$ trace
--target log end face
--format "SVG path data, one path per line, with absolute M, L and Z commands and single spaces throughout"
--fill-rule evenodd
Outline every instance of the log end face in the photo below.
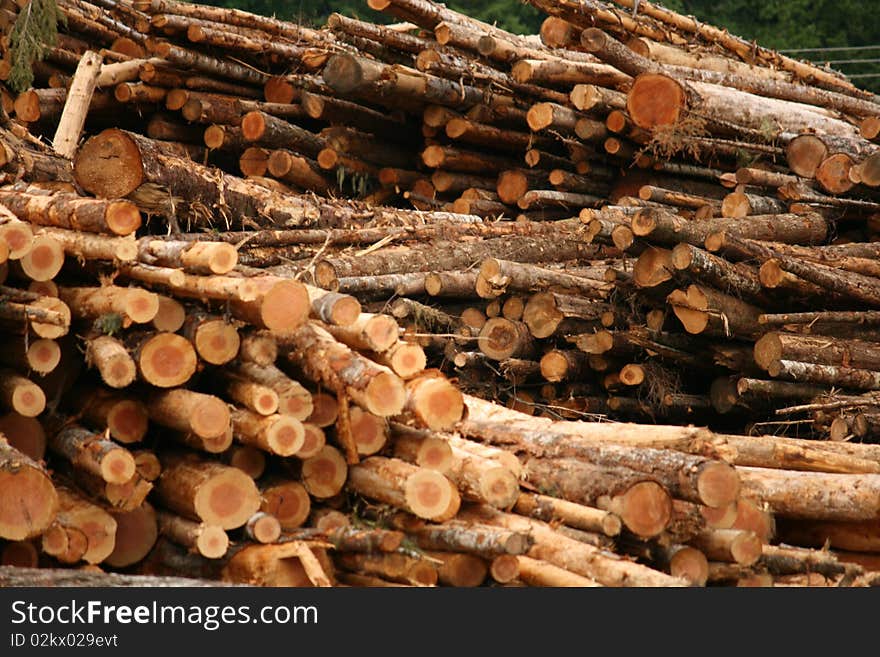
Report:
M 737 499 L 740 489 L 740 479 L 735 467 L 719 461 L 707 464 L 698 477 L 697 488 L 702 503 L 709 507 L 715 508 L 726 507 Z
M 594 53 L 600 51 L 605 45 L 607 38 L 606 32 L 598 28 L 587 28 L 581 32 L 580 41 L 581 45 L 587 52 Z
M 398 337 L 399 327 L 395 318 L 389 315 L 379 314 L 368 320 L 364 329 L 364 333 L 367 337 L 370 345 L 374 351 L 381 352 L 386 351 L 397 341 Z
M 311 458 L 319 453 L 326 443 L 326 437 L 324 431 L 319 427 L 310 423 L 303 423 L 304 438 L 301 447 L 297 450 L 296 454 L 298 458 L 303 459 Z
M 531 130 L 537 132 L 549 126 L 553 123 L 553 106 L 549 103 L 538 103 L 531 106 L 527 113 L 527 122 Z
M 365 412 L 360 407 L 354 406 L 350 408 L 350 421 L 351 429 L 359 455 L 368 456 L 379 452 L 384 446 L 387 440 L 388 429 L 386 420 L 371 413 Z
M 672 78 L 664 75 L 652 74 L 642 74 L 636 78 L 627 96 L 627 110 L 633 122 L 639 127 L 645 129 L 652 129 L 660 126 L 673 124 L 677 122 L 686 106 L 686 97 L 681 85 Z
M 131 288 L 127 290 L 125 305 L 125 313 L 133 322 L 142 324 L 150 322 L 156 315 L 159 310 L 159 299 L 157 294 L 138 288 Z
M 659 535 L 669 523 L 672 516 L 672 502 L 671 498 L 664 488 L 654 481 L 643 481 L 632 486 L 623 494 L 621 502 L 621 519 L 627 528 L 635 534 L 644 538 L 648 538 Z
M 0 499 L 4 500 L 0 507 L 0 537 L 13 541 L 24 540 L 38 535 L 48 528 L 55 518 L 58 507 L 58 499 L 56 491 L 49 478 L 37 469 L 25 465 L 13 470 L 0 470 Z
M 31 382 L 26 382 L 17 386 L 12 395 L 12 406 L 14 411 L 25 417 L 33 418 L 42 413 L 46 405 L 46 399 L 45 394 L 39 386 Z
M 186 317 L 186 309 L 181 303 L 174 299 L 163 295 L 159 295 L 159 308 L 156 315 L 152 320 L 152 324 L 154 328 L 161 332 L 175 333 L 184 325 Z
M 757 562 L 762 554 L 762 546 L 761 539 L 754 532 L 748 531 L 740 531 L 738 536 L 732 540 L 730 547 L 731 555 L 738 564 L 745 566 L 750 566 Z
M 189 419 L 190 429 L 194 434 L 203 438 L 216 438 L 224 435 L 230 426 L 231 418 L 229 409 L 226 403 L 219 398 L 209 395 L 202 395 L 198 402 L 193 406 Z
M 396 375 L 390 372 L 381 372 L 368 383 L 365 390 L 365 399 L 367 410 L 381 417 L 387 417 L 401 414 L 406 401 L 406 392 L 402 380 Z
M 240 346 L 240 336 L 234 325 L 228 323 L 221 319 L 205 321 L 198 329 L 195 336 L 195 348 L 201 358 L 212 365 L 222 365 L 231 361 L 237 356 Z
M 458 505 L 454 503 L 458 493 L 449 480 L 440 473 L 425 469 L 421 469 L 408 477 L 405 486 L 405 499 L 410 509 L 416 516 L 430 520 L 441 521 L 453 516 L 458 509 Z M 455 507 L 455 511 L 450 514 L 451 507 Z
M 282 529 L 278 520 L 274 516 L 263 513 L 249 524 L 250 531 L 256 541 L 263 544 L 273 543 L 280 537 Z
M 141 349 L 138 362 L 140 372 L 145 380 L 155 386 L 162 388 L 169 388 L 181 385 L 188 381 L 196 371 L 198 359 L 195 350 L 189 341 L 181 336 L 170 333 L 159 333 L 148 341 Z
M 278 331 L 287 331 L 294 330 L 307 320 L 310 308 L 310 302 L 306 287 L 297 281 L 285 280 L 276 284 L 263 296 L 260 313 L 262 321 L 266 329 Z
M 669 566 L 670 574 L 674 577 L 682 578 L 687 581 L 693 586 L 701 587 L 705 585 L 708 579 L 709 573 L 709 567 L 707 558 L 701 551 L 689 546 L 684 546 L 675 553 L 670 560 Z
M 234 529 L 243 525 L 260 507 L 260 496 L 252 479 L 236 468 L 224 468 L 223 471 L 213 476 L 197 490 L 194 502 L 196 512 L 205 523 L 218 526 L 224 529 Z
M 515 504 L 520 492 L 519 482 L 512 472 L 506 468 L 500 466 L 485 469 L 480 480 L 480 487 L 483 497 L 491 506 L 501 509 L 509 509 Z
M 347 478 L 348 467 L 344 458 L 338 450 L 331 446 L 325 445 L 318 455 L 304 461 L 302 467 L 303 484 L 310 495 L 319 499 L 325 499 L 336 495 L 342 488 Z
M 144 165 L 136 142 L 122 130 L 111 128 L 89 138 L 77 152 L 74 161 L 74 176 L 78 184 L 88 192 L 102 198 L 122 198 L 136 190 L 145 180 Z
M 141 226 L 142 220 L 141 214 L 138 208 L 135 204 L 128 201 L 115 201 L 108 206 L 105 217 L 108 228 L 113 234 L 120 236 L 126 236 L 132 234 Z
M 398 376 L 407 379 L 416 375 L 424 370 L 427 364 L 427 357 L 423 348 L 419 344 L 403 343 L 392 351 L 389 365 Z
M 288 416 L 280 415 L 270 428 L 267 438 L 268 445 L 274 453 L 280 456 L 291 456 L 297 453 L 303 447 L 305 439 L 305 431 L 301 422 L 292 417 Z
M 23 271 L 32 280 L 42 282 L 52 280 L 60 271 L 65 259 L 64 251 L 59 241 L 47 236 L 38 236 L 33 239 L 30 251 L 21 258 L 20 263 Z
M 149 504 L 145 503 L 130 511 L 110 511 L 111 515 L 116 522 L 117 526 L 113 550 L 103 562 L 114 568 L 123 568 L 137 563 L 146 557 L 158 538 L 158 527 L 155 512 Z
M 253 111 L 245 114 L 242 118 L 240 127 L 245 141 L 259 141 L 263 136 L 267 129 L 265 118 L 262 112 L 257 111 Z
M 446 379 L 438 377 L 430 377 L 414 386 L 410 393 L 410 402 L 416 415 L 429 429 L 437 431 L 449 429 L 462 419 L 464 411 L 464 405 L 463 396 L 460 390 Z
M 451 469 L 454 459 L 452 450 L 448 442 L 440 438 L 429 437 L 424 440 L 420 446 L 416 457 L 416 461 L 419 466 L 436 472 L 445 473 Z
M 123 484 L 129 481 L 134 477 L 136 470 L 136 465 L 133 455 L 125 449 L 119 448 L 110 451 L 102 459 L 100 464 L 101 476 L 107 483 L 116 484 Z
M 340 94 L 347 94 L 352 92 L 364 83 L 364 73 L 358 59 L 351 55 L 341 54 L 331 56 L 322 73 L 325 83 Z
M 817 169 L 821 163 L 827 156 L 828 150 L 825 144 L 817 137 L 811 134 L 803 134 L 796 137 L 790 141 L 786 147 L 786 156 L 789 167 L 793 173 L 799 176 L 810 179 L 814 178 Z
M 782 342 L 778 333 L 773 332 L 766 334 L 756 341 L 753 352 L 756 364 L 763 369 L 768 369 L 772 363 L 781 359 L 783 355 Z
M 228 534 L 219 526 L 209 525 L 203 525 L 196 542 L 196 550 L 204 557 L 210 559 L 218 559 L 224 556 L 228 550 L 229 542 Z
M 136 367 L 134 362 L 127 353 L 118 353 L 110 356 L 98 365 L 102 380 L 110 387 L 118 389 L 126 387 L 132 383 L 136 377 Z
M 837 195 L 846 193 L 855 186 L 851 179 L 850 172 L 854 165 L 853 161 L 847 154 L 837 153 L 826 158 L 820 163 L 815 172 L 815 178 L 826 192 Z
M 303 524 L 309 515 L 311 507 L 309 494 L 303 486 L 296 482 L 287 482 L 282 485 L 263 490 L 263 502 L 261 506 L 261 510 L 272 515 L 278 519 L 283 529 L 288 531 L 295 529 Z
M 38 373 L 45 374 L 53 371 L 59 365 L 61 358 L 61 349 L 57 342 L 43 338 L 32 341 L 28 348 L 26 357 L 29 367 Z

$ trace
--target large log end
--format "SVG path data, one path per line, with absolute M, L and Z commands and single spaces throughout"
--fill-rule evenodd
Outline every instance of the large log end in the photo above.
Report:
M 686 98 L 684 90 L 680 84 L 672 78 L 664 75 L 652 74 L 642 74 L 635 79 L 627 97 L 627 109 L 632 120 L 639 128 L 652 129 L 658 126 L 673 124 L 677 122 L 686 106 Z
M 74 176 L 78 184 L 88 192 L 102 198 L 122 198 L 135 190 L 146 180 L 141 155 L 136 142 L 122 130 L 113 128 L 105 130 L 87 140 L 77 152 L 74 161 Z

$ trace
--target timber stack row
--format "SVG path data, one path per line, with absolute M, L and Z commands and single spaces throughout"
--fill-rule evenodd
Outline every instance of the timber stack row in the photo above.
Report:
M 880 393 L 880 273 L 876 241 L 880 178 L 880 104 L 833 71 L 796 61 L 642 0 L 634 14 L 631 0 L 529 0 L 548 14 L 539 36 L 516 36 L 425 0 L 368 0 L 368 5 L 402 22 L 386 26 L 334 15 L 321 30 L 238 11 L 166 0 L 58 0 L 66 22 L 56 45 L 33 67 L 34 87 L 15 95 L 4 85 L 0 145 L 0 256 L 2 260 L 0 380 L 0 540 L 0 585 L 69 580 L 60 567 L 78 568 L 77 584 L 171 576 L 275 586 L 518 585 L 558 586 L 869 585 L 880 582 Z M 14 67 L 8 40 L 21 8 L 8 0 L 2 6 L 4 80 Z

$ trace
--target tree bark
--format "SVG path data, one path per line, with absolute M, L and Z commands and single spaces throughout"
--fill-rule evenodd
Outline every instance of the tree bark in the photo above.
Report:
M 755 501 L 768 504 L 771 512 L 780 517 L 822 520 L 866 520 L 876 517 L 880 504 L 880 476 L 873 474 L 836 474 L 788 471 L 737 466 L 737 470 L 742 480 L 744 494 Z

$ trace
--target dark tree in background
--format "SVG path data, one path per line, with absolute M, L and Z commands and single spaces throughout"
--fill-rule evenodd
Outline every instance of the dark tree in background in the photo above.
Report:
M 664 0 L 663 5 L 717 26 L 727 28 L 730 32 L 772 48 L 791 49 L 868 46 L 877 46 L 876 50 L 832 51 L 813 51 L 793 54 L 820 63 L 826 61 L 880 59 L 880 12 L 869 2 L 850 0 Z M 336 12 L 368 20 L 391 22 L 388 18 L 369 9 L 365 0 L 208 0 L 210 4 L 232 7 L 320 26 L 330 13 Z M 516 33 L 537 33 L 543 18 L 542 14 L 523 0 L 447 0 L 447 6 Z M 831 64 L 847 74 L 860 75 L 880 73 L 880 65 L 872 62 Z M 880 88 L 880 77 L 856 77 L 855 81 L 865 87 Z

